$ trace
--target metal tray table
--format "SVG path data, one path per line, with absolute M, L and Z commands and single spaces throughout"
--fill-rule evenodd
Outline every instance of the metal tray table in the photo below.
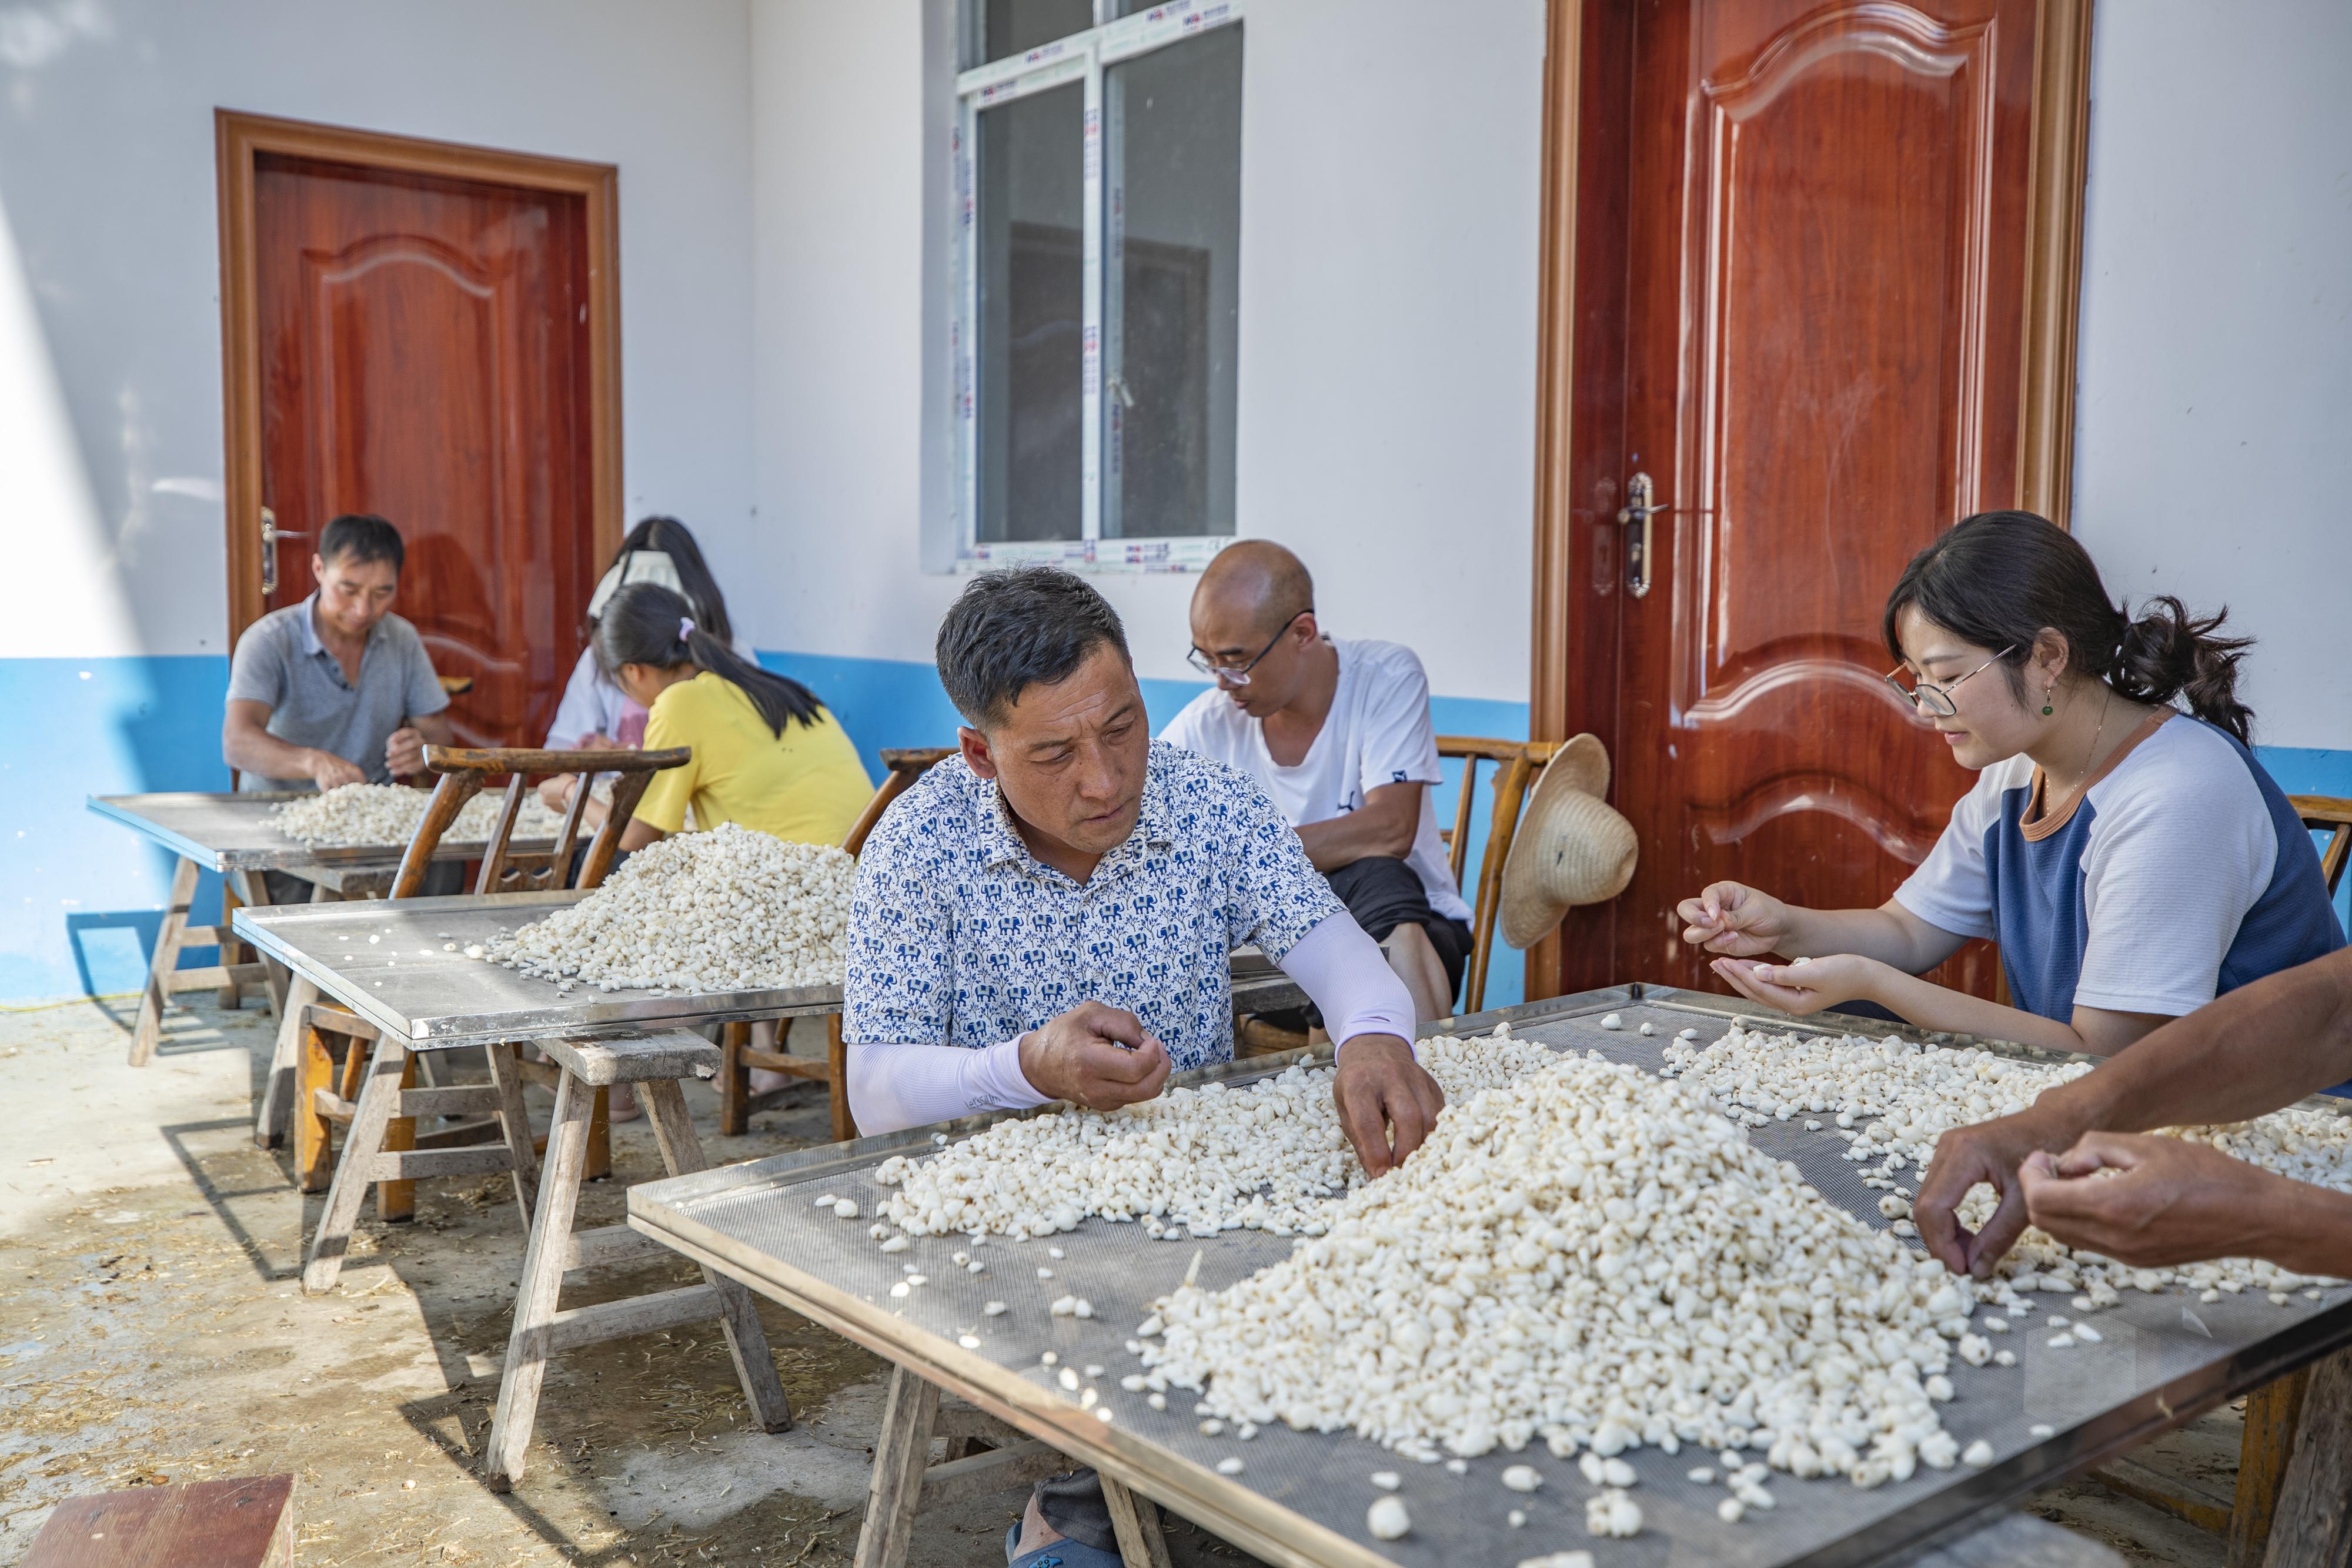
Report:
M 281 870 L 310 877 L 320 869 L 397 867 L 406 845 L 310 846 L 280 831 L 269 821 L 270 810 L 281 803 L 312 797 L 310 791 L 226 793 L 169 792 L 88 798 L 89 810 L 131 828 L 201 868 L 225 873 L 240 871 Z M 447 839 L 436 849 L 435 860 L 477 859 L 488 849 L 485 841 Z M 517 839 L 509 846 L 518 852 L 551 850 L 554 841 Z
M 935 1133 L 966 1136 L 1003 1118 L 986 1115 L 633 1187 L 629 1223 L 692 1259 L 716 1268 L 1273 1563 L 1286 1564 L 1510 1564 L 1544 1552 L 1582 1547 L 1601 1564 L 1842 1565 L 1881 1562 L 1970 1530 L 2021 1494 L 2082 1470 L 2352 1341 L 2352 1290 L 2280 1308 L 2252 1293 L 2204 1306 L 2178 1293 L 2126 1296 L 2095 1318 L 2105 1342 L 2052 1350 L 2039 1328 L 2048 1311 L 2072 1312 L 2054 1295 L 2000 1343 L 2020 1355 L 2017 1368 L 1951 1366 L 1958 1396 L 1940 1414 L 1961 1445 L 1987 1438 L 1996 1458 L 1863 1491 L 1841 1480 L 1775 1477 L 1777 1510 L 1727 1526 L 1713 1512 L 1724 1489 L 1691 1484 L 1684 1472 L 1711 1458 L 1690 1448 L 1673 1458 L 1650 1447 L 1627 1456 L 1639 1473 L 1644 1532 L 1630 1541 L 1593 1540 L 1583 1528 L 1588 1483 L 1541 1447 L 1481 1458 L 1460 1478 L 1350 1437 L 1265 1428 L 1249 1443 L 1200 1435 L 1191 1396 L 1173 1390 L 1162 1414 L 1118 1385 L 1141 1364 L 1123 1348 L 1154 1300 L 1177 1286 L 1197 1253 L 1201 1285 L 1218 1289 L 1287 1255 L 1292 1241 L 1246 1229 L 1155 1244 L 1139 1228 L 1091 1218 L 1055 1241 L 1066 1251 L 1049 1281 L 1034 1278 L 1046 1248 L 993 1238 L 973 1251 L 988 1270 L 973 1276 L 948 1261 L 967 1238 L 918 1238 L 907 1253 L 879 1253 L 866 1228 L 889 1193 L 870 1174 L 890 1154 L 928 1152 Z M 1654 1070 L 1674 1033 L 1694 1024 L 1706 1041 L 1759 1010 L 1698 993 L 1628 985 L 1489 1012 L 1431 1028 L 1472 1034 L 1507 1019 L 1517 1035 Z M 1887 1225 L 1841 1139 L 1790 1120 L 1749 1132 L 1754 1147 L 1795 1163 L 1823 1197 L 1876 1228 Z M 1375 1542 L 1364 1529 L 1372 1470 L 1398 1469 L 1414 1531 L 1402 1542 Z M 1096 1387 L 1116 1413 L 1106 1426 L 1061 1391 L 1038 1356 L 1051 1347 L 1066 1365 L 1103 1364 Z M 1884 1035 L 1886 1024 L 1828 1015 L 1804 1021 L 1770 1016 L 1770 1029 Z M 1288 1058 L 1239 1061 L 1191 1076 L 1244 1082 L 1287 1066 Z M 1498 1473 L 1510 1463 L 1533 1464 L 1545 1482 L 1531 1497 L 1504 1490 Z M 811 1206 L 824 1191 L 856 1199 L 862 1218 L 842 1222 Z M 1047 1303 L 1067 1292 L 1093 1301 L 1091 1321 L 1049 1316 Z M 886 1293 L 912 1263 L 930 1281 L 902 1301 Z M 1936 1036 L 2042 1061 L 2064 1060 L 2026 1048 Z M 1247 1469 L 1229 1479 L 1213 1467 L 1238 1455 Z M 1609 1011 L 1623 1014 L 1622 1031 L 1598 1027 Z M 1010 1303 L 999 1318 L 981 1313 L 988 1299 Z M 1511 1508 L 1527 1511 L 1524 1529 L 1507 1525 Z

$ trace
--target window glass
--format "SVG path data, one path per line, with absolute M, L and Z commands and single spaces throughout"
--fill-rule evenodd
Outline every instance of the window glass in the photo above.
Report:
M 1243 26 L 1232 24 L 1110 67 L 1104 81 L 1109 143 L 1106 325 L 1104 538 L 1145 538 L 1234 532 L 1241 107 Z
M 1084 88 L 1076 82 L 988 109 L 977 118 L 978 242 L 977 537 L 982 543 L 1081 538 Z
M 1092 0 L 969 0 L 984 8 L 981 56 L 969 63 L 976 65 L 1018 55 L 1038 46 L 1088 30 L 1096 25 Z

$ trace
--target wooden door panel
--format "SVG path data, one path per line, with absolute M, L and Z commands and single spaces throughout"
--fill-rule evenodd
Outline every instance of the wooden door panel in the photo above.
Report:
M 463 744 L 537 744 L 574 660 L 594 559 L 588 397 L 586 235 L 581 195 L 263 153 L 254 169 L 264 499 L 282 529 L 302 537 L 279 549 L 278 585 L 268 607 L 298 601 L 312 590 L 308 563 L 323 523 L 342 512 L 377 512 L 399 526 L 408 549 L 397 611 L 416 624 L 438 673 L 474 681 L 450 711 Z
M 1570 714 L 1612 740 L 1618 806 L 1635 821 L 1643 853 L 1633 884 L 1612 906 L 1569 925 L 1564 984 L 1633 978 L 1724 990 L 1680 938 L 1673 905 L 1714 880 L 1738 879 L 1812 906 L 1876 905 L 1925 855 L 1973 779 L 1882 681 L 1881 605 L 1909 557 L 1968 511 L 2011 503 L 2015 486 L 2022 247 L 2034 21 L 2032 0 L 1809 5 L 1798 0 L 1673 0 L 1642 6 L 1621 54 L 1626 167 L 1623 400 L 1619 440 L 1580 454 L 1581 493 L 1613 499 L 1636 469 L 1653 476 L 1660 501 L 1649 594 L 1626 593 L 1621 568 L 1596 583 L 1595 617 L 1615 626 L 1615 692 L 1570 703 Z M 1979 943 L 1937 977 L 1988 993 L 1997 972 Z M 1613 530 L 1595 507 L 1595 549 Z

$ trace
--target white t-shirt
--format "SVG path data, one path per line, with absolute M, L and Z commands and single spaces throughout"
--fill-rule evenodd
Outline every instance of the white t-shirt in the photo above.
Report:
M 2333 951 L 2343 943 L 2307 834 L 2252 753 L 2220 728 L 2174 714 L 2111 758 L 2079 799 L 2027 822 L 2034 805 L 2035 764 L 2021 755 L 1985 769 L 1927 858 L 1894 894 L 1897 903 L 1923 920 L 1958 936 L 1998 939 L 2015 1005 L 2063 1020 L 2076 1006 L 2179 1017 L 2241 984 Z
M 1160 738 L 1240 769 L 1256 781 L 1295 826 L 1327 821 L 1362 806 L 1368 790 L 1392 783 L 1417 782 L 1434 787 L 1443 779 L 1429 707 L 1427 677 L 1416 654 L 1402 645 L 1379 641 L 1332 639 L 1339 665 L 1331 708 L 1304 758 L 1295 767 L 1277 766 L 1265 743 L 1262 722 L 1240 711 L 1223 690 L 1213 687 L 1202 693 L 1168 725 Z M 1414 843 L 1406 860 L 1421 879 L 1432 909 L 1442 917 L 1467 921 L 1472 912 L 1460 896 L 1437 827 L 1433 795 L 1424 789 Z

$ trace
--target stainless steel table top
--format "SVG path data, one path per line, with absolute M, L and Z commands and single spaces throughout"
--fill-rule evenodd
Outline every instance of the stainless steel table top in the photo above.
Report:
M 236 934 L 411 1048 L 424 1050 L 839 1012 L 843 999 L 839 985 L 703 993 L 637 988 L 603 991 L 583 984 L 570 990 L 497 964 L 465 956 L 464 949 L 520 927 L 591 895 L 570 892 L 460 896 L 238 909 L 232 923 Z M 1303 999 L 1294 985 L 1246 949 L 1235 956 L 1235 995 L 1253 1007 L 1274 1009 Z
M 1989 1440 L 1995 1460 L 1860 1491 L 1843 1480 L 1773 1477 L 1777 1510 L 1727 1526 L 1713 1511 L 1726 1490 L 1690 1483 L 1685 1472 L 1714 1458 L 1689 1448 L 1675 1458 L 1649 1447 L 1633 1454 L 1645 1531 L 1630 1541 L 1593 1540 L 1583 1529 L 1584 1503 L 1594 1489 L 1541 1447 L 1478 1458 L 1460 1479 L 1350 1437 L 1265 1428 L 1249 1443 L 1200 1434 L 1191 1396 L 1174 1391 L 1160 1414 L 1118 1385 L 1141 1364 L 1123 1347 L 1154 1299 L 1175 1288 L 1198 1253 L 1202 1285 L 1220 1289 L 1287 1255 L 1293 1242 L 1249 1230 L 1154 1243 L 1136 1226 L 1089 1219 L 1053 1241 L 1067 1254 L 1041 1282 L 1046 1243 L 916 1238 L 909 1252 L 883 1255 L 866 1232 L 890 1193 L 870 1173 L 888 1155 L 928 1151 L 935 1131 L 966 1136 L 1001 1117 L 983 1117 L 641 1185 L 629 1192 L 632 1225 L 910 1368 L 1272 1561 L 1295 1563 L 1507 1564 L 1552 1550 L 1588 1549 L 1600 1564 L 1843 1564 L 1878 1562 L 1969 1527 L 1990 1511 L 2352 1340 L 2352 1290 L 2279 1308 L 2254 1292 L 2206 1306 L 2181 1293 L 2137 1294 L 2095 1316 L 2104 1342 L 2053 1350 L 2042 1319 L 2073 1311 L 2061 1296 L 2032 1296 L 2038 1310 L 1996 1343 L 2019 1354 L 2017 1368 L 1950 1366 L 1958 1396 L 1940 1415 L 1959 1444 Z M 1508 1019 L 1516 1035 L 1655 1070 L 1676 1030 L 1694 1024 L 1706 1041 L 1754 1010 L 1696 993 L 1624 987 L 1483 1014 L 1451 1026 L 1466 1034 Z M 1750 1131 L 1753 1146 L 1795 1164 L 1822 1196 L 1876 1228 L 1887 1226 L 1841 1141 L 1797 1120 Z M 1400 1470 L 1414 1532 L 1401 1542 L 1377 1542 L 1364 1530 L 1373 1470 Z M 1102 1364 L 1093 1385 L 1115 1411 L 1108 1427 L 1079 1409 L 1038 1360 L 1051 1347 L 1066 1365 Z M 1772 1017 L 1770 1028 L 1885 1034 L 1885 1024 L 1827 1018 L 1801 1022 Z M 1512 1463 L 1533 1464 L 1544 1483 L 1531 1497 L 1506 1490 L 1498 1475 Z M 1051 1317 L 1047 1303 L 1068 1292 L 1094 1302 L 1092 1321 Z M 823 1192 L 856 1200 L 861 1218 L 844 1222 L 811 1206 Z M 911 1264 L 929 1281 L 902 1301 L 887 1294 Z M 1244 1082 L 1267 1069 L 1247 1061 L 1209 1073 Z M 949 1260 L 960 1249 L 988 1262 L 973 1276 Z M 1238 1478 L 1213 1471 L 1230 1455 L 1246 1463 Z M 1623 1014 L 1622 1031 L 1597 1027 L 1610 1010 Z M 983 1316 L 986 1300 L 1008 1301 L 1007 1314 Z M 1514 1507 L 1529 1518 L 1522 1530 L 1506 1522 Z M 1635 1032 L 1644 1019 L 1660 1026 L 1653 1040 Z
M 312 798 L 311 791 L 230 793 L 168 792 L 88 798 L 89 810 L 128 826 L 174 852 L 215 872 L 278 870 L 307 873 L 314 868 L 396 867 L 405 845 L 311 847 L 281 832 L 270 821 L 271 808 L 287 801 Z M 436 861 L 478 858 L 487 847 L 483 841 L 450 839 L 436 847 Z M 517 839 L 509 846 L 519 853 L 552 849 L 552 839 Z

